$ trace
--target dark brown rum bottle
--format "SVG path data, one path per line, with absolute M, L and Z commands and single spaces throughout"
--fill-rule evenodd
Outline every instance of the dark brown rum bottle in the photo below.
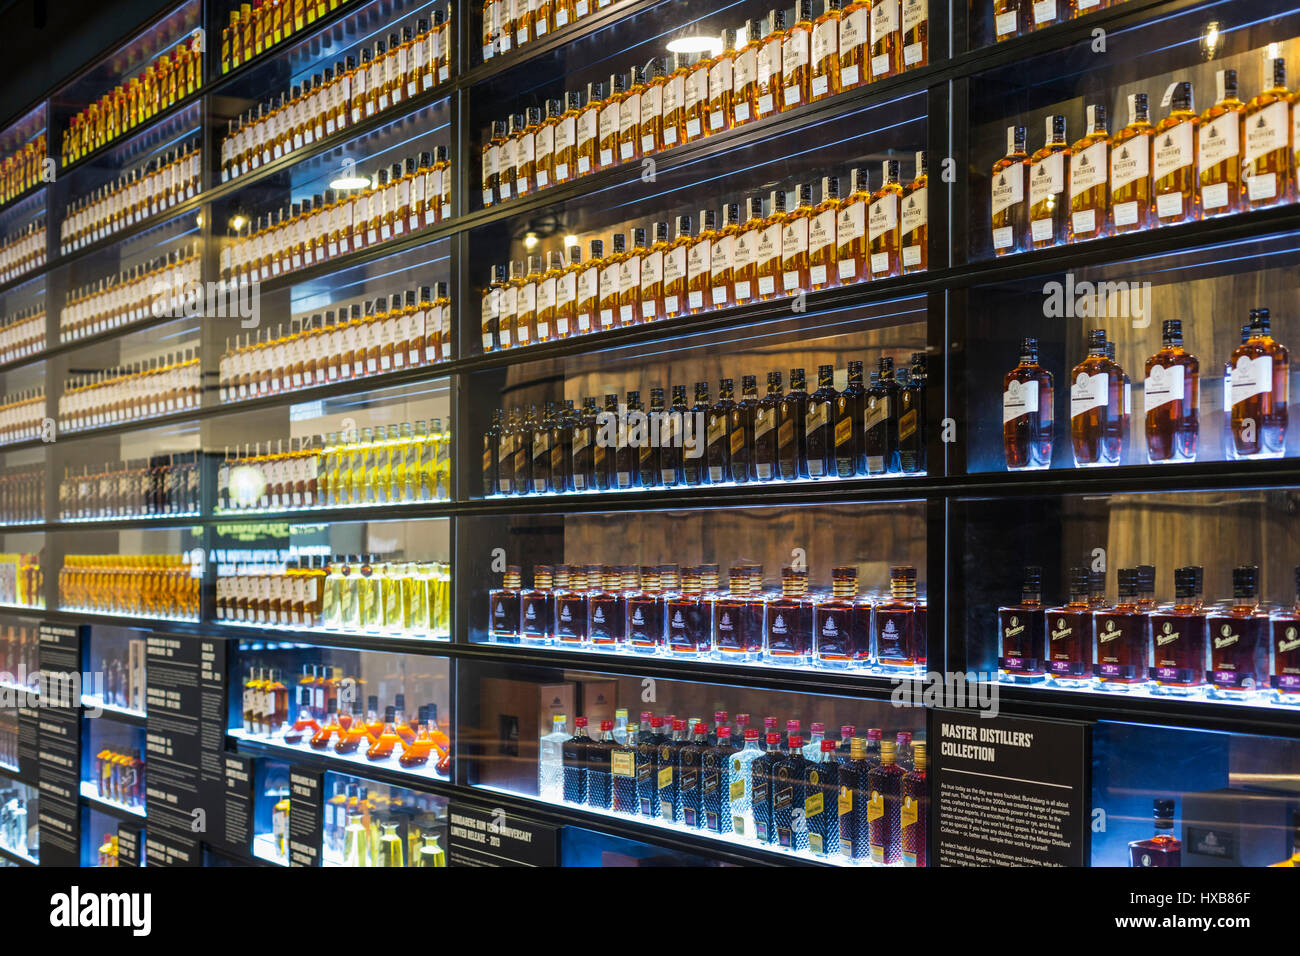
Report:
M 755 455 L 754 426 L 758 402 L 756 380 L 755 376 L 745 375 L 742 379 L 742 400 L 731 407 L 729 417 L 730 479 L 735 482 L 749 482 Z
M 501 643 L 519 643 L 520 609 L 519 596 L 521 581 L 521 568 L 516 565 L 510 565 L 505 569 L 502 587 L 489 591 L 489 636 L 493 641 Z
M 619 409 L 617 394 L 606 394 L 603 409 L 597 415 L 595 444 L 592 457 L 593 461 L 594 487 L 596 491 L 606 491 L 617 486 Z
M 782 594 L 767 603 L 767 622 L 764 645 L 764 659 L 777 663 L 800 665 L 810 663 L 813 647 L 813 602 L 807 595 L 808 582 L 806 569 L 787 567 L 782 570 Z
M 730 427 L 730 418 L 733 405 L 733 380 L 728 378 L 720 380 L 718 401 L 709 409 L 706 420 L 706 430 L 705 437 L 706 445 L 705 464 L 707 481 L 711 485 L 731 481 Z
M 709 421 L 712 409 L 707 381 L 695 382 L 695 402 L 688 412 L 683 412 L 684 435 L 681 452 L 682 458 L 682 483 L 692 487 L 708 483 L 710 479 L 707 458 L 709 435 Z
M 613 480 L 610 487 L 619 490 L 625 490 L 639 486 L 640 477 L 639 456 L 639 449 L 631 444 L 631 429 L 630 420 L 634 413 L 644 417 L 644 410 L 637 389 L 627 392 L 627 404 L 626 411 L 629 418 L 628 435 L 620 438 L 614 451 Z M 643 423 L 638 428 L 643 435 L 648 430 L 648 426 Z
M 1209 640 L 1209 658 L 1207 678 L 1209 696 L 1222 699 L 1249 699 L 1262 689 L 1268 668 L 1268 615 L 1260 610 L 1258 602 L 1258 567 L 1241 565 L 1232 571 L 1233 601 L 1230 608 L 1218 606 L 1206 617 Z
M 571 453 L 569 474 L 572 490 L 580 492 L 592 491 L 596 488 L 594 455 L 596 448 L 598 429 L 596 399 L 590 396 L 584 398 L 582 408 L 576 415 L 571 430 Z
M 1068 571 L 1069 601 L 1064 605 L 1047 609 L 1043 612 L 1047 637 L 1047 669 L 1050 680 L 1059 687 L 1083 687 L 1092 677 L 1092 616 L 1089 600 L 1089 575 L 1087 569 L 1075 567 Z
M 1165 320 L 1162 329 L 1162 348 L 1146 360 L 1143 392 L 1147 456 L 1149 464 L 1196 461 L 1199 430 L 1198 407 L 1199 385 L 1199 361 L 1183 349 L 1182 320 Z
M 1200 568 L 1186 567 L 1174 571 L 1174 602 L 1172 606 L 1153 610 L 1149 616 L 1150 636 L 1148 678 L 1153 684 L 1152 691 L 1157 694 L 1183 696 L 1198 693 L 1205 683 L 1206 649 L 1206 615 L 1198 600 Z
M 806 424 L 808 401 L 805 372 L 801 367 L 790 371 L 790 391 L 781 399 L 778 407 L 777 448 L 780 477 L 785 481 L 809 477 L 808 470 L 806 435 Z
M 886 356 L 880 358 L 878 365 L 878 379 L 867 392 L 865 400 L 863 434 L 866 474 L 876 476 L 899 472 L 898 449 L 898 385 L 894 376 L 893 358 Z
M 781 372 L 772 370 L 767 377 L 767 393 L 755 406 L 753 421 L 753 458 L 750 470 L 750 480 L 763 481 L 773 480 L 778 475 L 778 419 L 782 398 Z
M 832 594 L 829 600 L 823 600 L 814 608 L 814 654 L 818 665 L 835 668 L 860 667 L 868 665 L 871 659 L 871 640 L 872 606 L 870 600 L 858 600 L 858 575 L 856 567 L 837 567 L 832 569 Z
M 590 644 L 609 650 L 622 649 L 625 642 L 625 610 L 622 591 L 622 574 L 618 567 L 594 567 L 588 569 L 589 583 L 587 598 L 588 630 Z
M 1231 354 L 1231 424 L 1235 454 L 1239 458 L 1277 458 L 1285 455 L 1285 441 L 1288 419 L 1289 352 L 1271 337 L 1269 309 L 1251 309 L 1250 337 Z
M 1094 613 L 1094 673 L 1098 688 L 1111 691 L 1129 691 L 1147 680 L 1147 619 L 1137 604 L 1138 584 L 1138 572 L 1136 568 L 1122 568 L 1117 571 L 1118 593 L 1116 605 Z
M 1270 686 L 1276 702 L 1290 704 L 1300 704 L 1300 565 L 1295 570 L 1296 596 L 1292 605 L 1274 612 L 1271 616 L 1270 675 Z M 1295 848 L 1300 852 L 1300 844 Z
M 1024 570 L 1024 580 L 1019 604 L 998 608 L 999 646 L 998 668 L 1000 681 L 1014 683 L 1038 683 L 1045 677 L 1044 644 L 1044 621 L 1041 594 L 1042 568 L 1037 566 L 1027 566 Z
M 553 568 L 548 565 L 536 565 L 534 569 L 534 586 L 519 593 L 520 615 L 519 639 L 522 643 L 533 645 L 547 645 L 553 642 L 554 609 L 552 589 L 553 583 Z
M 836 475 L 841 478 L 850 478 L 867 473 L 863 462 L 864 438 L 864 417 L 866 393 L 863 383 L 862 362 L 857 360 L 848 362 L 848 381 L 845 390 L 836 397 L 833 412 L 833 433 L 835 468 Z
M 645 566 L 640 569 L 640 586 L 625 596 L 625 634 L 628 646 L 634 653 L 658 653 L 664 644 L 664 632 L 662 610 L 660 602 L 660 571 L 657 567 Z
M 666 602 L 665 628 L 668 652 L 672 654 L 682 656 L 698 656 L 710 654 L 712 647 L 711 623 L 702 593 L 701 569 L 694 567 L 683 568 L 681 591 L 669 597 Z
M 818 368 L 818 388 L 808 398 L 805 415 L 805 459 L 807 476 L 817 480 L 836 474 L 833 422 L 836 402 L 838 397 L 833 384 L 835 367 L 821 364 Z
M 1122 435 L 1120 421 L 1124 413 L 1123 373 L 1119 366 L 1107 357 L 1105 329 L 1092 329 L 1088 335 L 1088 353 L 1084 360 L 1074 367 L 1071 374 L 1071 436 L 1076 467 L 1093 467 L 1119 464 L 1122 456 Z
M 925 392 L 925 376 L 907 368 L 897 369 L 898 395 L 898 452 L 899 470 L 905 474 L 915 474 L 924 472 L 926 467 Z
M 587 569 L 581 566 L 560 565 L 554 568 L 554 600 L 555 622 L 553 632 L 555 639 L 560 645 L 572 647 L 584 647 L 588 645 L 587 584 Z
M 482 487 L 484 497 L 492 496 L 498 492 L 498 464 L 501 446 L 502 424 L 502 409 L 496 409 L 493 414 L 490 425 L 483 436 Z
M 549 442 L 551 458 L 550 465 L 550 489 L 558 494 L 576 490 L 571 471 L 574 435 L 579 422 L 578 416 L 574 409 L 572 400 L 567 400 L 558 406 L 551 423 Z
M 761 654 L 762 646 L 761 627 L 757 634 L 749 633 L 746 627 L 747 620 L 746 605 L 749 600 L 751 576 L 747 567 L 740 566 L 729 569 L 729 588 L 727 593 L 718 595 L 715 601 L 712 625 L 713 631 L 713 643 L 717 656 L 723 661 L 744 661 L 757 660 Z
M 662 483 L 660 465 L 664 449 L 661 446 L 665 431 L 664 425 L 666 416 L 665 393 L 663 387 L 652 387 L 651 392 L 651 404 L 644 428 L 640 431 L 637 452 L 639 475 L 639 486 L 645 488 L 659 487 Z M 630 419 L 629 424 L 629 442 L 633 442 L 635 430 Z
M 671 405 L 664 415 L 659 431 L 661 438 L 659 469 L 659 481 L 665 487 L 677 487 L 685 482 L 683 441 L 685 437 L 685 428 L 691 412 L 686 403 L 686 391 L 684 385 L 673 385 L 672 390 L 672 400 Z
M 516 494 L 530 494 L 533 490 L 533 444 L 537 426 L 537 405 L 531 405 L 526 416 L 519 420 L 513 436 L 514 468 L 514 490 Z
M 875 606 L 874 657 L 880 667 L 895 673 L 908 672 L 919 674 L 925 671 L 927 659 L 927 636 L 924 603 L 917 598 L 916 568 L 908 566 L 890 567 L 890 596 Z

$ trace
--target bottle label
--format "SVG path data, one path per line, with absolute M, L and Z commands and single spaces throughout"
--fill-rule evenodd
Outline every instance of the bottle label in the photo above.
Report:
M 888 396 L 869 396 L 867 402 L 867 406 L 864 412 L 864 432 L 868 432 L 877 425 L 886 421 L 890 416 L 892 403 Z
M 839 27 L 839 44 L 840 56 L 842 60 L 851 54 L 854 48 L 868 41 L 868 22 L 869 8 L 864 6 L 842 16 Z M 849 83 L 843 77 L 847 69 L 842 72 L 842 82 Z M 858 68 L 854 66 L 852 70 L 856 74 Z M 856 83 L 857 79 L 856 75 L 851 82 Z
M 1283 101 L 1277 101 L 1249 116 L 1245 123 L 1245 162 L 1250 165 L 1264 155 L 1275 150 L 1287 150 L 1288 143 L 1287 103 Z
M 836 210 L 828 209 L 812 218 L 808 233 L 808 248 L 811 254 L 835 243 L 835 232 Z M 908 220 L 905 213 L 904 222 Z
M 879 0 L 871 7 L 871 41 L 873 46 L 891 34 L 898 32 L 900 27 L 899 0 Z M 873 65 L 873 73 L 878 72 Z
M 993 179 L 991 197 L 993 214 L 995 215 L 1024 200 L 1024 166 L 1019 163 L 1003 170 Z
M 810 52 L 810 35 L 808 30 L 797 30 L 788 35 L 783 45 L 782 64 L 783 74 L 790 78 L 799 67 L 808 63 Z M 796 91 L 796 103 L 798 86 L 787 86 L 786 90 L 787 96 L 786 103 L 790 104 L 789 93 L 792 88 Z
M 1005 424 L 1025 415 L 1039 413 L 1039 382 L 1035 381 L 1027 382 L 1021 382 L 1013 379 L 1007 385 L 1003 395 L 1003 423 Z
M 1092 375 L 1082 372 L 1078 374 L 1071 388 L 1071 417 L 1077 417 L 1084 414 L 1094 408 L 1108 408 L 1109 390 L 1109 374 L 1103 371 Z
M 839 23 L 837 19 L 832 18 L 823 21 L 814 27 L 812 35 L 812 56 L 814 64 L 819 64 L 828 57 L 836 54 L 836 47 Z M 818 78 L 825 82 L 824 75 Z
M 1098 142 L 1071 156 L 1070 173 L 1070 195 L 1071 199 L 1096 186 L 1105 185 L 1108 165 L 1107 155 L 1110 145 L 1105 142 Z
M 915 190 L 907 196 L 903 205 L 901 227 L 901 231 L 904 236 L 910 236 L 927 224 L 928 210 L 928 188 L 924 187 Z
M 894 193 L 890 193 L 871 203 L 868 221 L 869 233 L 869 239 L 873 242 L 885 233 L 894 230 L 898 224 L 898 196 Z
M 1198 132 L 1199 138 L 1199 169 L 1202 175 L 1206 171 L 1226 161 L 1236 161 L 1239 154 L 1238 113 L 1227 113 L 1200 127 Z
M 1148 135 L 1139 135 L 1117 146 L 1111 151 L 1110 162 L 1110 178 L 1112 194 L 1123 186 L 1140 179 L 1146 179 L 1149 173 L 1150 144 Z
M 1158 181 L 1180 169 L 1191 165 L 1194 155 L 1192 130 L 1194 124 L 1190 121 L 1186 121 L 1161 133 L 1155 146 L 1153 160 L 1153 177 Z
M 1258 394 L 1271 393 L 1273 386 L 1272 356 L 1262 355 L 1252 359 L 1248 356 L 1240 356 L 1233 367 L 1231 377 L 1231 399 L 1234 406 Z
M 1030 204 L 1036 205 L 1062 192 L 1064 185 L 1064 152 L 1054 153 L 1030 167 Z
M 1032 9 L 1035 25 L 1038 26 L 1049 24 L 1055 21 L 1057 17 L 1057 7 L 1056 0 L 1035 0 L 1032 5 Z
M 1148 375 L 1144 384 L 1144 410 L 1148 413 L 1165 404 L 1175 401 L 1181 401 L 1184 397 L 1185 368 L 1180 365 L 1167 367 L 1155 364 Z
M 865 204 L 860 201 L 855 201 L 840 209 L 837 219 L 837 245 L 841 248 L 853 241 L 859 239 L 864 235 L 865 227 Z

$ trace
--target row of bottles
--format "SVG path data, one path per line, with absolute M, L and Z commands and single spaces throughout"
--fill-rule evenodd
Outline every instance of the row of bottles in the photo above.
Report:
M 6 624 L 0 634 L 0 672 L 9 675 L 3 680 L 17 684 L 25 684 L 28 677 L 36 673 L 39 643 L 38 632 L 33 628 L 21 625 Z
M 302 557 L 277 565 L 239 565 L 218 575 L 216 591 L 217 621 L 261 626 L 335 630 L 391 636 L 442 639 L 450 637 L 450 564 L 434 561 L 380 560 L 377 554 Z
M 451 433 L 443 429 L 440 418 L 428 425 L 424 420 L 364 428 L 359 432 L 322 435 L 316 443 L 308 438 L 277 442 L 263 453 L 259 445 L 231 456 L 229 448 L 218 470 L 217 511 L 272 510 L 276 511 L 445 500 L 449 498 Z
M 45 133 L 41 132 L 25 143 L 16 151 L 5 156 L 0 162 L 0 207 L 19 196 L 38 183 L 44 182 L 43 167 L 47 154 Z
M 999 42 L 1036 31 L 1120 4 L 1125 0 L 992 0 L 992 13 L 995 39 Z
M 586 717 L 575 718 L 576 733 L 568 738 L 565 716 L 554 716 L 552 732 L 540 740 L 539 793 L 543 798 L 577 804 L 826 858 L 884 865 L 927 866 L 926 848 L 929 799 L 926 744 L 905 730 L 889 741 L 875 727 L 859 738 L 853 725 L 842 726 L 840 740 L 825 738 L 825 724 L 813 721 L 806 739 L 799 720 L 787 720 L 785 734 L 778 731 L 776 717 L 764 718 L 764 735 L 741 713 L 731 725 L 726 712 L 715 713 L 715 724 L 642 713 L 639 725 L 628 725 L 626 711 L 619 712 L 617 721 L 601 721 L 599 738 L 589 737 Z
M 101 868 L 118 868 L 120 864 L 120 853 L 119 836 L 115 833 L 110 832 L 104 834 L 103 841 L 97 850 L 97 866 Z
M 326 189 L 324 193 L 297 201 L 282 209 L 257 216 L 250 232 L 222 245 L 220 253 L 221 277 L 231 283 L 262 281 L 376 245 L 432 226 L 451 215 L 451 167 L 446 146 L 437 146 L 433 152 L 425 152 L 379 169 L 365 188 L 341 190 Z
M 720 586 L 718 564 L 681 568 L 674 564 L 648 567 L 584 565 L 535 566 L 533 587 L 524 590 L 519 566 L 507 567 L 502 586 L 489 592 L 488 635 L 493 641 L 724 661 L 881 670 L 892 673 L 924 672 L 927 658 L 926 601 L 917 596 L 916 568 L 904 566 L 890 568 L 889 597 L 859 596 L 856 567 L 834 567 L 832 592 L 809 594 L 807 569 L 784 567 L 779 590 L 764 584 L 762 565 L 732 566 L 726 590 Z
M 28 791 L 26 787 L 16 787 L 0 791 L 0 847 L 30 858 L 35 856 L 37 849 L 37 828 L 35 824 L 37 817 L 34 806 L 29 810 L 28 801 Z M 0 754 L 3 754 L 3 745 L 0 745 Z M 16 755 L 11 762 L 16 764 Z
M 549 0 L 539 3 L 522 0 L 484 0 L 482 8 L 482 57 L 487 60 L 543 38 L 553 32 L 609 6 L 614 0 Z
M 97 793 L 100 799 L 134 809 L 144 810 L 145 805 L 145 762 L 138 750 L 120 751 L 105 747 L 96 754 L 94 769 Z
M 288 324 L 228 341 L 219 361 L 218 378 L 220 402 L 233 402 L 449 361 L 451 357 L 453 319 L 446 281 L 424 286 L 292 319 Z
M 145 638 L 130 638 L 123 644 L 118 644 L 101 658 L 98 666 L 103 675 L 102 695 L 99 701 L 104 706 L 144 713 L 146 708 L 146 656 L 145 652 L 146 642 Z
M 621 407 L 615 394 L 606 395 L 603 411 L 590 396 L 576 410 L 572 400 L 549 404 L 540 416 L 536 406 L 505 415 L 498 409 L 483 439 L 482 490 L 485 496 L 687 487 L 718 484 L 919 474 L 925 471 L 925 353 L 913 353 L 911 369 L 895 369 L 892 357 L 882 356 L 869 384 L 864 386 L 861 361 L 849 361 L 846 388 L 836 391 L 834 366 L 818 366 L 818 388 L 809 394 L 803 369 L 791 369 L 789 393 L 783 392 L 781 372 L 768 372 L 766 397 L 759 399 L 755 376 L 742 376 L 742 400 L 733 402 L 733 379 L 721 379 L 718 402 L 710 402 L 708 382 L 695 382 L 695 405 L 687 407 L 685 386 L 673 386 L 670 407 L 661 387 L 653 387 L 648 411 L 634 389 Z
M 41 567 L 39 553 L 0 553 L 0 605 L 33 608 L 43 608 L 45 604 L 43 571 Z
M 43 350 L 46 344 L 46 317 L 44 304 L 30 306 L 4 318 L 0 325 L 0 364 L 6 364 L 12 361 L 35 354 Z
M 46 420 L 44 387 L 29 389 L 0 398 L 0 445 L 10 444 L 34 439 L 43 436 Z
M 1249 323 L 1241 328 L 1241 343 L 1223 365 L 1222 433 L 1226 459 L 1260 459 L 1283 457 L 1289 420 L 1289 352 L 1270 335 L 1269 310 L 1252 308 Z M 1132 414 L 1131 379 L 1115 359 L 1115 347 L 1102 328 L 1088 331 L 1088 355 L 1072 369 L 1070 381 L 1070 435 L 1075 467 L 1111 466 L 1125 462 Z M 1192 462 L 1197 458 L 1199 439 L 1199 361 L 1184 348 L 1181 320 L 1165 320 L 1162 329 L 1162 348 L 1145 361 L 1143 388 L 1143 432 L 1147 462 L 1153 464 Z M 1050 468 L 1054 441 L 1053 375 L 1039 364 L 1037 339 L 1023 339 L 1019 365 L 1003 377 L 1003 431 L 1005 458 L 1009 471 Z
M 59 601 L 61 609 L 94 613 L 185 620 L 199 620 L 200 607 L 201 567 L 192 563 L 189 553 L 180 555 L 66 555 L 59 576 Z
M 59 315 L 59 333 L 61 342 L 73 341 L 163 315 L 180 316 L 196 306 L 195 314 L 224 315 L 225 302 L 219 304 L 220 310 L 204 311 L 206 303 L 192 301 L 193 290 L 201 287 L 201 256 L 199 242 L 191 242 L 155 258 L 139 263 L 110 276 L 69 289 Z
M 440 814 L 437 797 L 410 791 L 392 791 L 386 796 L 379 795 L 363 784 L 338 781 L 324 805 L 323 833 L 324 851 L 327 864 L 354 867 L 446 867 L 446 855 L 439 842 L 445 827 L 445 810 Z M 287 808 L 286 804 L 284 822 L 286 851 L 281 855 L 287 858 Z
M 144 165 L 100 186 L 89 194 L 73 199 L 66 209 L 60 227 L 60 252 L 67 254 L 159 214 L 178 204 L 194 198 L 201 189 L 201 140 L 196 138 L 178 145 L 147 161 Z
M 222 29 L 221 48 L 221 73 L 226 73 L 284 42 L 347 2 L 349 0 L 255 0 L 238 4 L 230 11 L 227 25 Z
M 17 708 L 13 707 L 0 712 L 0 770 L 10 769 L 15 771 L 19 766 L 18 750 L 18 729 Z M 4 834 L 0 828 L 0 845 L 4 845 Z
M 203 30 L 196 29 L 177 45 L 153 58 L 139 75 L 119 84 L 71 118 L 61 138 L 61 166 L 65 167 L 93 151 L 111 142 L 197 91 L 203 83 Z
M 43 214 L 34 221 L 7 235 L 0 238 L 0 283 L 7 282 L 25 273 L 44 266 L 46 259 L 46 249 L 45 222 Z
M 1161 603 L 1155 600 L 1156 568 L 1149 565 L 1118 569 L 1118 597 L 1113 606 L 1106 601 L 1104 574 L 1071 567 L 1068 574 L 1069 602 L 1048 608 L 1042 601 L 1042 569 L 1027 567 L 1020 604 L 999 608 L 999 677 L 1014 683 L 1049 682 L 1056 687 L 1218 698 L 1242 701 L 1266 700 L 1300 705 L 1300 567 L 1296 568 L 1296 600 L 1291 606 L 1270 607 L 1260 602 L 1258 567 L 1244 566 L 1232 569 L 1232 600 L 1212 604 L 1202 599 L 1203 569 L 1199 565 L 1180 568 L 1174 571 L 1174 601 Z
M 991 193 L 992 235 L 995 254 L 1001 255 L 1225 215 L 1291 201 L 1297 197 L 1296 172 L 1299 167 L 1291 132 L 1300 108 L 1300 93 L 1288 94 L 1284 58 L 1270 60 L 1271 85 L 1246 102 L 1238 98 L 1236 70 L 1222 70 L 1217 73 L 1218 100 L 1198 115 L 1194 108 L 1192 83 L 1183 81 L 1171 85 L 1166 117 L 1154 126 L 1149 119 L 1146 92 L 1128 95 L 1129 124 L 1111 138 L 1105 104 L 1088 104 L 1086 134 L 1070 145 L 1064 115 L 1047 116 L 1044 146 L 1027 156 L 1025 127 L 1007 128 L 1007 155 L 993 164 Z
M 45 485 L 45 467 L 28 465 L 0 469 L 0 523 L 9 524 L 44 523 Z
M 194 516 L 200 513 L 201 452 L 194 451 L 112 462 L 97 466 L 67 467 L 59 486 L 59 519 L 65 521 L 93 521 L 124 518 L 168 516 Z
M 222 183 L 256 169 L 385 110 L 450 79 L 450 25 L 442 10 L 435 10 L 431 21 L 422 17 L 415 24 L 390 33 L 387 41 L 376 40 L 372 49 L 361 49 L 358 63 L 351 55 L 292 86 L 290 90 L 231 120 L 221 144 Z
M 690 215 L 676 216 L 674 236 L 667 221 L 613 235 L 609 254 L 602 239 L 591 240 L 586 263 L 578 243 L 548 256 L 530 255 L 526 264 L 497 265 L 481 302 L 481 333 L 485 353 L 695 314 L 925 270 L 928 259 L 927 183 L 925 152 L 916 154 L 917 175 L 906 188 L 899 182 L 900 161 L 884 160 L 881 189 L 872 193 L 866 169 L 852 170 L 852 190 L 841 200 L 839 177 L 823 177 L 820 201 L 815 203 L 812 184 L 747 198 L 743 220 L 739 202 L 723 207 L 721 223 L 713 209 L 700 211 L 698 232 Z
M 584 91 L 569 91 L 563 99 L 546 100 L 545 111 L 538 105 L 491 125 L 482 154 L 481 182 L 484 205 L 502 202 L 750 122 L 928 62 L 928 0 L 903 0 L 900 17 L 900 0 L 856 0 L 841 10 L 841 0 L 825 0 L 823 12 L 814 22 L 812 0 L 798 0 L 796 21 L 787 31 L 784 10 L 773 10 L 766 20 L 750 19 L 740 30 L 724 30 L 717 42 L 717 53 L 652 58 L 648 66 L 633 66 L 628 74 L 613 74 L 607 84 L 593 80 Z
M 200 407 L 202 379 L 197 349 L 188 348 L 178 352 L 91 374 L 70 377 L 58 401 L 58 422 L 60 431 L 69 432 L 109 426 L 117 423 L 156 416 Z

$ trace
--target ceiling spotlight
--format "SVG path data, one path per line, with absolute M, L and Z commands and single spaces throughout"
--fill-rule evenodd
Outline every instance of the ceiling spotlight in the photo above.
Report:
M 363 189 L 370 186 L 372 181 L 367 177 L 353 173 L 349 174 L 345 174 L 330 181 L 329 185 L 331 189 L 340 190 L 350 190 Z
M 248 225 L 248 219 L 244 214 L 237 213 L 228 220 L 228 227 L 237 234 L 239 232 Z
M 579 244 L 579 240 L 578 236 L 571 234 L 565 236 L 563 241 L 566 248 L 571 246 L 575 246 Z
M 672 53 L 706 53 L 714 55 L 722 51 L 723 45 L 719 36 L 689 36 L 676 38 L 667 44 L 667 50 Z
M 539 241 L 537 234 L 530 232 L 525 235 L 523 242 L 526 249 L 530 250 L 536 247 Z
M 1202 55 L 1205 60 L 1212 60 L 1217 56 L 1219 46 L 1222 42 L 1224 29 L 1223 24 L 1216 19 L 1207 23 L 1203 28 L 1200 43 Z

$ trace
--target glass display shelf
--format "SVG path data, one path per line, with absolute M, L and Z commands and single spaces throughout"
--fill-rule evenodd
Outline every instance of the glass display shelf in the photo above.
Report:
M 80 785 L 80 794 L 82 799 L 95 808 L 120 816 L 124 814 L 132 817 L 145 818 L 146 812 L 143 804 L 133 805 L 102 795 L 95 784 L 87 781 L 82 781 Z
M 91 717 L 103 715 L 113 719 L 142 723 L 146 716 L 146 644 L 149 632 L 144 630 L 98 626 L 89 629 L 89 638 L 85 652 L 85 665 L 92 682 L 88 688 L 83 688 L 82 705 Z
M 324 867 L 445 867 L 448 827 L 446 798 L 343 773 L 326 772 L 324 786 L 326 796 L 321 860 Z
M 458 726 L 464 742 L 457 767 L 464 783 L 478 790 L 518 796 L 598 819 L 618 819 L 648 833 L 658 831 L 774 854 L 779 859 L 838 865 L 925 865 L 924 851 L 914 857 L 916 826 L 925 827 L 928 802 L 923 710 L 899 709 L 885 699 L 867 700 L 666 679 L 648 681 L 615 673 L 465 661 L 462 665 Z M 638 724 L 628 711 L 638 704 L 646 708 Z M 759 720 L 768 734 L 760 750 Z M 595 738 L 588 736 L 588 724 L 597 726 Z M 685 719 L 681 713 L 710 715 Z
M 44 102 L 40 102 L 14 120 L 0 132 L 0 217 L 24 200 L 43 189 L 45 181 L 42 175 L 43 162 L 48 152 L 46 123 L 47 107 Z
M 0 849 L 25 863 L 39 865 L 39 792 L 36 787 L 0 773 Z
M 136 845 L 143 848 L 145 839 L 145 824 L 134 815 L 124 814 L 113 807 L 107 807 L 94 801 L 85 801 L 81 808 L 81 830 L 80 863 L 81 867 L 115 868 L 121 865 L 119 858 L 119 838 L 124 829 L 129 829 L 137 836 Z M 142 857 L 137 865 L 144 866 L 148 863 Z

